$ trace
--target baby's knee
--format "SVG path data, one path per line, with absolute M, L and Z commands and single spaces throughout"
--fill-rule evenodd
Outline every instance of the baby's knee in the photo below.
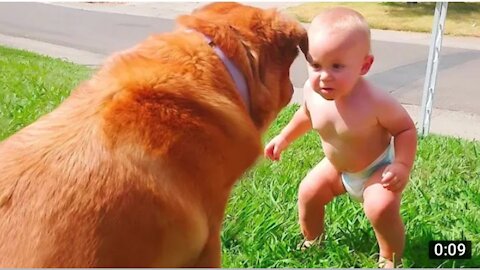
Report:
M 299 187 L 298 196 L 299 204 L 305 206 L 310 206 L 314 205 L 321 206 L 325 205 L 333 199 L 333 195 L 330 188 L 325 184 L 318 184 L 313 185 L 308 181 L 302 181 Z
M 371 203 L 365 202 L 364 205 L 364 210 L 367 217 L 373 225 L 378 224 L 385 223 L 385 222 L 389 223 L 396 219 L 400 218 L 399 207 L 399 203 L 393 200 L 391 201 L 385 201 L 381 202 L 377 201 L 375 203 Z

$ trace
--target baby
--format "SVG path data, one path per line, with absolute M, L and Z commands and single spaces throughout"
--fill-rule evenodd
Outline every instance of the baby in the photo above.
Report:
M 400 214 L 400 205 L 402 193 L 408 181 L 415 157 L 417 140 L 416 130 L 413 122 L 403 107 L 385 91 L 376 88 L 363 77 L 369 70 L 375 58 L 370 52 L 370 29 L 364 18 L 356 11 L 345 8 L 333 8 L 321 13 L 314 18 L 308 31 L 309 39 L 308 79 L 303 88 L 304 102 L 284 129 L 265 146 L 264 155 L 273 160 L 278 160 L 282 151 L 293 141 L 311 129 L 315 129 L 320 135 L 325 158 L 309 172 L 300 184 L 298 203 L 301 230 L 306 240 L 303 246 L 308 247 L 324 233 L 324 208 L 333 198 L 346 192 L 354 199 L 363 202 L 363 207 L 366 215 L 373 226 L 380 250 L 379 262 L 385 267 L 395 267 L 401 259 L 403 253 L 405 238 L 404 226 Z

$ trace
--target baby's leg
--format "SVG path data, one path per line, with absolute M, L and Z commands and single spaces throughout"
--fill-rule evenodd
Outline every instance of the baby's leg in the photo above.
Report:
M 384 167 L 382 167 L 374 173 L 367 183 L 364 193 L 364 210 L 374 229 L 380 250 L 380 256 L 386 259 L 385 267 L 388 268 L 394 267 L 399 264 L 402 256 L 405 242 L 405 237 L 404 226 L 400 214 L 400 210 L 401 192 L 393 192 L 383 187 L 380 183 L 381 177 Z
M 340 174 L 333 166 L 328 159 L 324 158 L 321 162 L 312 169 L 302 181 L 299 188 L 298 200 L 299 220 L 302 232 L 304 236 L 307 240 L 313 240 L 320 236 L 323 232 L 324 226 L 324 206 L 329 203 L 334 197 L 346 192 L 340 180 Z

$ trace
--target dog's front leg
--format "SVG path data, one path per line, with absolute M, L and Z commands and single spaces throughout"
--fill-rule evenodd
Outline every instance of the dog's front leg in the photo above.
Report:
M 220 233 L 219 229 L 212 233 L 211 233 L 209 237 L 203 250 L 198 258 L 197 262 L 192 266 L 194 267 L 221 268 L 221 250 L 220 237 Z

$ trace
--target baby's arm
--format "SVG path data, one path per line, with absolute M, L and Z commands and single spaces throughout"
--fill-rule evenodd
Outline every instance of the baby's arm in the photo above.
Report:
M 280 133 L 280 134 L 273 138 L 265 147 L 264 151 L 264 155 L 272 160 L 279 160 L 281 152 L 293 141 L 302 135 L 306 132 L 311 129 L 311 125 L 310 118 L 308 115 L 307 108 L 303 104 L 297 111 L 294 115 L 290 121 Z
M 289 144 L 308 131 L 312 128 L 310 113 L 307 104 L 307 99 L 311 95 L 307 94 L 310 92 L 310 84 L 308 80 L 304 83 L 303 92 L 304 100 L 301 106 L 294 115 L 288 124 L 286 125 L 278 136 L 283 137 Z
M 289 122 L 276 137 L 275 137 L 265 146 L 264 153 L 265 156 L 273 160 L 279 160 L 281 152 L 286 148 L 287 148 L 289 144 L 312 128 L 311 122 L 308 109 L 304 101 L 301 107 L 297 110 L 292 118 Z
M 409 175 L 414 163 L 417 145 L 417 135 L 415 125 L 405 109 L 393 97 L 385 95 L 381 97 L 378 109 L 378 119 L 380 124 L 387 129 L 394 138 L 395 159 L 393 164 L 386 167 L 383 174 L 382 182 L 385 188 L 393 191 L 402 190 L 408 181 Z

